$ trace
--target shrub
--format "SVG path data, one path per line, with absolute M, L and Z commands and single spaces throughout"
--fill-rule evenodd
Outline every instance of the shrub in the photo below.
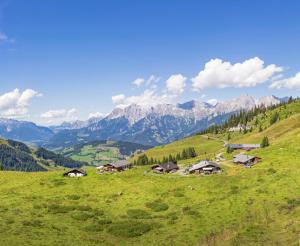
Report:
M 74 195 L 69 195 L 68 194 L 67 199 L 72 200 L 79 200 L 81 197 L 79 195 L 73 194 Z
M 100 224 L 90 224 L 84 227 L 84 229 L 85 231 L 90 232 L 97 232 L 102 231 L 104 230 L 104 226 Z
M 24 221 L 21 223 L 25 226 L 38 227 L 42 227 L 43 225 L 43 223 L 39 220 L 31 220 L 29 221 Z
M 139 209 L 131 209 L 127 210 L 127 213 L 128 217 L 135 219 L 147 219 L 151 218 L 151 215 L 146 211 Z
M 76 209 L 75 208 L 74 206 L 59 205 L 57 204 L 50 204 L 48 207 L 48 211 L 51 213 L 65 213 L 69 212 Z
M 190 207 L 186 206 L 188 207 L 184 207 L 182 210 L 183 214 L 187 215 L 198 216 L 199 215 L 198 211 L 192 210 Z
M 70 216 L 74 219 L 78 220 L 85 221 L 93 217 L 94 217 L 94 215 L 90 213 L 84 212 L 77 212 L 73 214 Z
M 146 206 L 147 207 L 154 211 L 155 212 L 165 211 L 168 210 L 169 206 L 166 204 L 159 201 L 155 201 L 151 202 L 148 202 L 145 204 Z
M 151 226 L 148 224 L 143 223 L 134 221 L 125 221 L 127 222 L 122 222 L 115 224 L 111 225 L 108 229 L 108 232 L 113 235 L 117 237 L 126 237 L 128 238 L 133 237 L 137 237 L 142 235 L 150 231 L 151 230 Z

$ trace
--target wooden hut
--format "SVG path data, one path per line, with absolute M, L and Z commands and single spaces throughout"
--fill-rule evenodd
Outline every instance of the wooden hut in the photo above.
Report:
M 73 169 L 64 173 L 63 176 L 72 177 L 79 177 L 86 176 L 87 174 L 85 170 L 77 168 Z
M 210 174 L 217 173 L 221 172 L 221 168 L 220 168 L 219 164 L 207 160 L 203 160 L 187 169 L 188 174 L 189 173 L 206 174 Z
M 151 168 L 154 172 L 159 173 L 172 173 L 176 172 L 179 168 L 175 162 L 168 162 L 166 163 L 160 164 L 152 166 L 152 168 Z
M 255 156 L 251 156 L 243 154 L 238 154 L 233 157 L 233 162 L 237 164 L 242 164 L 248 167 L 250 167 L 255 164 L 259 162 L 260 160 L 261 162 L 261 158 Z
M 105 164 L 101 169 L 100 167 L 96 169 L 108 172 L 115 172 L 124 171 L 129 169 L 132 168 L 132 164 L 127 160 L 118 160 L 118 161 L 111 163 Z

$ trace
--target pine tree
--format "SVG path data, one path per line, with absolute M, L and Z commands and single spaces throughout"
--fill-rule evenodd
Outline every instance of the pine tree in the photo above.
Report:
M 264 148 L 269 146 L 269 141 L 267 136 L 265 136 L 262 140 L 261 144 L 261 148 Z
M 227 146 L 227 153 L 232 153 L 233 151 L 232 147 L 231 149 L 230 146 Z
M 182 160 L 181 159 L 180 153 L 177 153 L 176 157 L 176 161 Z
M 187 159 L 187 154 L 185 149 L 183 149 L 182 154 L 181 156 L 183 160 Z

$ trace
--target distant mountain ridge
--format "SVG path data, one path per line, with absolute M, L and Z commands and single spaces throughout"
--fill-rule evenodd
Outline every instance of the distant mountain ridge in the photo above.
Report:
M 155 106 L 141 106 L 137 104 L 133 104 L 123 108 L 116 108 L 108 115 L 104 118 L 93 118 L 87 121 L 65 122 L 59 126 L 45 127 L 40 127 L 33 123 L 13 120 L 8 120 L 4 119 L 0 120 L 0 137 L 9 138 L 21 141 L 29 142 L 37 145 L 41 145 L 55 149 L 64 146 L 71 146 L 75 144 L 96 140 L 111 140 L 132 142 L 147 145 L 157 145 L 164 144 L 200 131 L 208 127 L 213 124 L 220 124 L 226 120 L 230 115 L 240 110 L 248 110 L 256 106 L 263 105 L 267 107 L 271 105 L 275 105 L 288 100 L 288 98 L 280 98 L 273 96 L 268 96 L 256 99 L 248 95 L 239 96 L 241 97 L 226 101 L 218 101 L 212 104 L 194 100 L 175 105 L 171 104 L 159 104 Z
M 162 104 L 146 107 L 135 104 L 130 105 L 124 108 L 116 108 L 106 117 L 98 121 L 95 121 L 80 129 L 66 130 L 57 133 L 49 142 L 52 148 L 57 147 L 67 139 L 70 142 L 93 141 L 91 140 L 107 139 L 132 142 L 150 145 L 157 145 L 164 144 L 200 131 L 208 127 L 213 124 L 221 124 L 232 114 L 240 110 L 248 110 L 256 106 L 263 105 L 267 107 L 273 105 L 278 104 L 287 100 L 287 98 L 281 99 L 274 96 L 267 96 L 259 99 L 255 99 L 248 95 L 243 95 L 238 98 L 227 101 L 212 104 L 205 102 L 200 102 L 195 100 L 180 104 L 175 105 L 171 104 Z

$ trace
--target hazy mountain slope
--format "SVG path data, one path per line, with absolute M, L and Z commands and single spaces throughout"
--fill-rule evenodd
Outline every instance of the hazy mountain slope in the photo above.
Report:
M 37 125 L 31 122 L 13 120 L 11 119 L 7 119 L 1 118 L 0 121 L 0 137 L 8 139 L 13 139 L 19 141 L 35 144 L 37 145 L 49 140 L 49 138 L 53 136 L 54 135 L 53 131 L 46 127 L 37 126 Z

